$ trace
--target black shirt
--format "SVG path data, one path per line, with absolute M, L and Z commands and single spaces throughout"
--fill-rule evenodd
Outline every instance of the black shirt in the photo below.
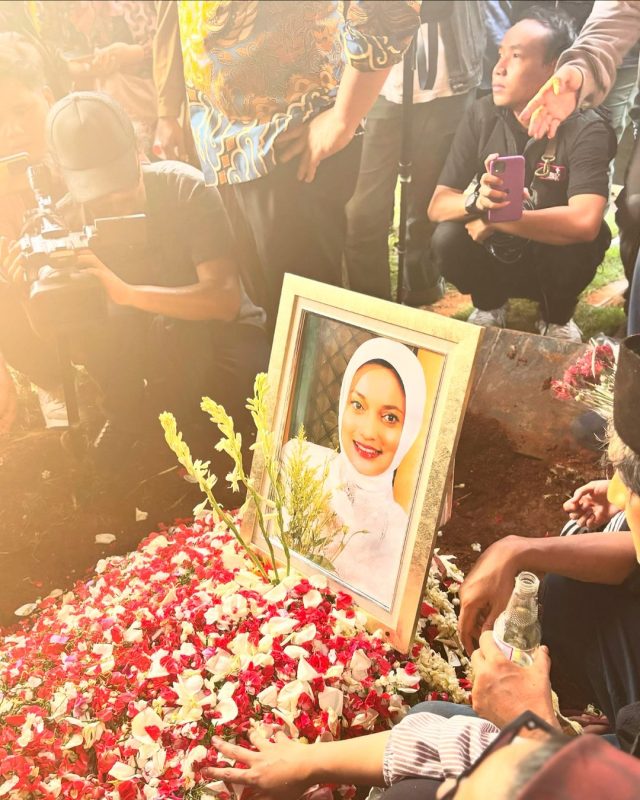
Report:
M 504 156 L 520 154 L 525 156 L 527 186 L 534 184 L 534 173 L 547 146 L 547 138 L 537 141 L 529 138 L 525 129 L 519 124 L 510 110 L 494 106 L 491 96 L 485 96 L 471 105 L 458 127 L 438 183 L 463 192 L 473 179 L 478 178 L 485 172 L 484 160 L 494 152 Z M 535 179 L 535 187 L 538 197 L 537 208 L 547 208 L 567 204 L 569 197 L 582 194 L 593 194 L 609 198 L 609 177 L 608 166 L 616 151 L 615 136 L 609 124 L 595 109 L 573 113 L 560 127 L 557 136 L 555 171 L 549 180 Z
M 97 256 L 122 279 L 133 285 L 151 285 L 169 287 L 177 287 L 195 284 L 198 280 L 196 267 L 204 262 L 233 256 L 233 238 L 229 221 L 218 190 L 205 185 L 202 173 L 188 164 L 174 161 L 164 161 L 151 164 L 142 164 L 142 172 L 146 195 L 146 243 L 127 247 L 119 240 L 105 241 L 101 236 L 99 242 L 91 245 Z M 252 303 L 241 284 L 241 305 L 235 322 L 264 327 L 266 316 L 264 311 Z M 68 223 L 73 228 L 79 227 L 78 206 L 68 205 L 67 198 L 61 203 Z M 224 321 L 210 320 L 217 325 L 228 325 Z
M 196 266 L 203 262 L 232 256 L 233 238 L 228 218 L 218 190 L 205 185 L 202 173 L 190 165 L 172 160 L 143 165 L 142 170 L 147 199 L 148 235 L 154 284 L 161 286 L 184 286 L 198 282 Z M 253 304 L 241 286 L 242 297 L 240 310 L 236 321 L 262 326 L 265 320 L 265 312 Z

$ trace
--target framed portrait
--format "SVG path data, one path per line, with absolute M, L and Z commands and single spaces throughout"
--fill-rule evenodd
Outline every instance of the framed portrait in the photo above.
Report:
M 483 329 L 419 309 L 403 306 L 287 274 L 284 281 L 269 369 L 271 426 L 286 472 L 303 476 L 292 489 L 287 510 L 290 520 L 288 541 L 293 568 L 306 575 L 324 573 L 332 590 L 349 593 L 366 613 L 371 629 L 383 628 L 399 651 L 408 652 L 413 638 L 434 543 L 447 504 L 445 497 L 470 389 L 476 352 Z M 243 522 L 245 534 L 260 551 L 267 551 L 254 516 L 248 513 Z M 264 496 L 271 491 L 264 464 L 256 453 L 251 476 Z M 306 489 L 316 484 L 313 509 Z M 319 503 L 317 486 L 323 489 Z

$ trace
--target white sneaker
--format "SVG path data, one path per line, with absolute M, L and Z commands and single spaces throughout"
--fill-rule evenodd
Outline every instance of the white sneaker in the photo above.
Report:
M 482 310 L 475 307 L 467 320 L 469 323 L 485 327 L 495 327 L 504 328 L 506 325 L 506 319 L 507 303 L 498 308 L 491 310 Z
M 65 427 L 69 425 L 66 405 L 63 396 L 62 387 L 51 392 L 37 386 L 37 393 L 46 428 Z
M 581 330 L 572 318 L 564 325 L 548 323 L 541 319 L 537 320 L 536 327 L 541 335 L 563 340 L 570 341 L 578 343 L 582 343 L 583 339 Z

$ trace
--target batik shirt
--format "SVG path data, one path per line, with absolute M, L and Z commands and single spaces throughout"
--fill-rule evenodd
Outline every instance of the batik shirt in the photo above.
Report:
M 338 85 L 346 62 L 361 71 L 382 70 L 400 61 L 419 23 L 419 3 L 412 0 L 353 0 L 349 3 L 315 0 L 180 0 L 178 10 L 183 53 L 185 80 L 189 97 L 193 133 L 207 183 L 218 185 L 250 181 L 268 174 L 276 164 L 274 141 L 279 134 L 291 127 L 300 125 L 334 104 Z

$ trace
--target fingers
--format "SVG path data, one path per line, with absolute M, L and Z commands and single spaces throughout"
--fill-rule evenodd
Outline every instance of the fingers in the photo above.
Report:
M 226 757 L 245 763 L 249 765 L 253 763 L 257 755 L 255 752 L 243 747 L 228 742 L 218 737 L 212 737 L 212 743 L 216 749 Z
M 551 661 L 549 650 L 545 645 L 541 645 L 535 652 L 533 660 L 532 667 L 542 674 L 547 675 L 550 673 Z
M 458 629 L 461 642 L 467 654 L 471 655 L 477 647 L 476 642 L 479 636 L 481 625 L 478 620 L 483 616 L 483 609 L 475 604 L 463 604 L 460 612 L 458 624 Z M 487 614 L 484 614 L 485 619 Z
M 492 630 L 486 630 L 481 635 L 479 641 L 479 647 L 478 652 L 483 656 L 484 660 L 490 663 L 496 663 L 504 661 L 506 657 L 505 656 L 496 643 L 494 637 Z
M 297 173 L 298 180 L 309 183 L 313 181 L 320 161 L 319 159 L 312 156 L 308 148 L 306 148 L 301 157 Z
M 489 155 L 488 155 L 484 162 L 485 168 L 485 172 L 486 174 L 490 174 L 490 172 L 491 162 L 498 158 L 499 157 L 499 153 L 493 153 Z
M 228 767 L 209 767 L 202 770 L 206 779 L 211 779 L 220 780 L 225 782 L 247 786 L 254 785 L 255 779 L 250 770 L 246 769 L 239 769 Z

